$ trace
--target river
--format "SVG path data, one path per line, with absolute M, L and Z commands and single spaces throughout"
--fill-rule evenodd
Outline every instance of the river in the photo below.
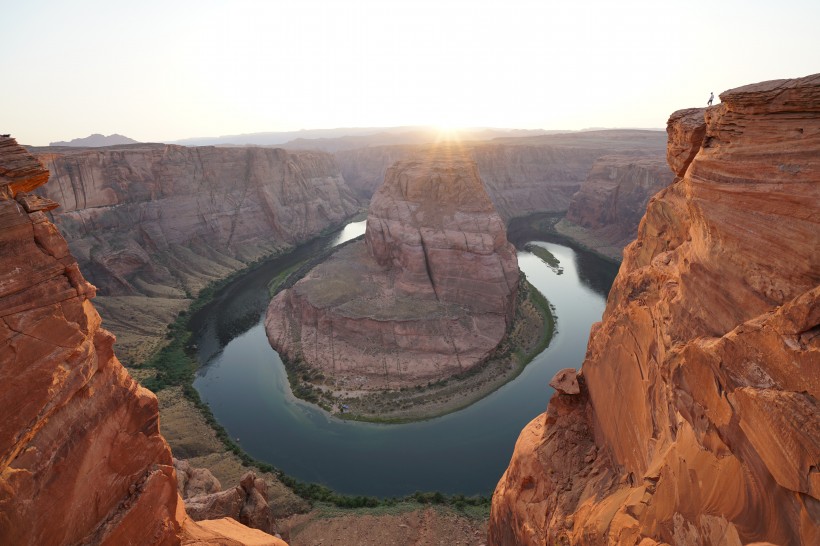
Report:
M 263 321 L 268 298 L 266 285 L 276 273 L 329 245 L 334 245 L 363 233 L 364 221 L 348 225 L 340 234 L 318 240 L 246 274 L 217 293 L 213 301 L 191 317 L 201 365 L 193 384 L 218 420 L 251 456 L 269 463 L 301 481 L 321 483 L 343 494 L 386 497 L 407 495 L 417 491 L 490 495 L 508 463 L 518 434 L 527 423 L 544 410 L 553 390 L 547 384 L 558 368 L 581 366 L 591 323 L 600 320 L 607 292 L 618 267 L 591 254 L 551 242 L 534 242 L 548 249 L 559 261 L 564 272 L 557 274 L 530 252 L 518 251 L 519 266 L 531 283 L 551 301 L 558 317 L 557 332 L 550 345 L 527 366 L 520 376 L 472 406 L 445 416 L 411 424 L 387 425 L 343 421 L 292 396 L 282 361 L 266 340 Z

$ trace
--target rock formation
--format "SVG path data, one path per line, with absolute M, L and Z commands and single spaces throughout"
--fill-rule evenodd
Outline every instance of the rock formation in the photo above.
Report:
M 593 326 L 578 395 L 554 394 L 546 412 L 526 426 L 492 500 L 490 544 L 742 544 L 760 541 L 781 544 L 820 544 L 820 262 L 820 74 L 799 79 L 766 82 L 723 92 L 720 106 L 674 113 L 669 121 L 669 162 L 678 179 L 650 201 L 636 241 L 628 247 L 601 323 Z
M 572 198 L 565 219 L 556 226 L 557 230 L 608 256 L 620 260 L 623 248 L 636 237 L 639 224 L 650 198 L 673 181 L 674 176 L 661 154 L 652 155 L 632 154 L 603 156 L 596 160 L 580 189 Z
M 268 503 L 268 488 L 266 483 L 251 471 L 244 474 L 237 486 L 223 491 L 219 482 L 208 469 L 192 467 L 187 461 L 174 459 L 174 466 L 177 474 L 178 490 L 184 500 L 186 511 L 189 517 L 196 521 L 215 519 L 229 517 L 249 527 L 273 534 L 273 516 Z
M 168 446 L 160 434 L 157 401 L 153 394 L 139 386 L 120 364 L 112 350 L 114 337 L 101 327 L 101 320 L 90 301 L 96 289 L 84 279 L 65 241 L 44 213 L 58 205 L 53 201 L 25 194 L 48 180 L 48 171 L 11 138 L 0 137 L 0 360 L 0 512 L 0 544 L 48 546 L 59 544 L 175 544 L 190 540 L 189 532 L 196 533 L 204 544 L 228 544 L 226 536 L 186 520 Z
M 52 182 L 40 190 L 41 195 L 62 203 L 53 218 L 90 281 L 100 289 L 101 314 L 120 340 L 120 351 L 132 362 L 149 353 L 153 346 L 146 332 L 162 335 L 166 324 L 189 303 L 187 299 L 210 282 L 223 277 L 262 256 L 286 249 L 338 224 L 358 210 L 358 205 L 329 154 L 257 148 L 189 148 L 178 146 L 145 144 L 112 148 L 78 150 L 39 148 L 38 157 L 49 167 Z
M 438 148 L 413 159 L 399 162 L 389 169 L 383 185 L 371 201 L 364 241 L 348 245 L 310 272 L 292 288 L 277 295 L 268 309 L 266 328 L 271 344 L 292 361 L 302 361 L 330 376 L 366 388 L 420 384 L 466 370 L 485 358 L 500 343 L 512 318 L 518 283 L 516 252 L 507 240 L 504 225 L 486 194 L 474 163 L 454 148 Z

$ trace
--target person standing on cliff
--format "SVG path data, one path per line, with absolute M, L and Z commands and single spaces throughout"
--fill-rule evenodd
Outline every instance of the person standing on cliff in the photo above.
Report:
M 708 106 L 711 106 L 713 102 L 714 96 L 713 92 L 710 92 L 710 96 L 707 103 Z

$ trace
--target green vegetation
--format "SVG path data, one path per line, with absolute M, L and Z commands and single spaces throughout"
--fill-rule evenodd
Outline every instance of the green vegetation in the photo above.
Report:
M 417 509 L 420 505 L 449 506 L 471 517 L 487 517 L 492 498 L 484 496 L 445 495 L 439 492 L 418 492 L 402 498 L 381 498 L 369 496 L 338 494 L 324 485 L 302 482 L 285 474 L 274 466 L 251 457 L 230 437 L 224 427 L 218 423 L 210 408 L 201 398 L 193 385 L 194 374 L 199 365 L 195 352 L 196 348 L 191 343 L 192 333 L 189 327 L 190 315 L 210 302 L 220 289 L 274 257 L 270 255 L 256 260 L 243 269 L 210 284 L 201 290 L 187 311 L 180 311 L 174 322 L 168 325 L 166 336 L 167 344 L 146 361 L 136 367 L 155 374 L 140 382 L 143 386 L 155 392 L 173 386 L 180 386 L 184 395 L 198 410 L 226 449 L 240 459 L 243 466 L 255 468 L 263 473 L 270 473 L 301 497 L 314 505 L 319 505 L 326 512 L 343 509 L 372 510 L 376 513 L 397 510 L 403 511 Z M 327 403 L 321 398 L 325 394 L 304 381 L 322 381 L 321 373 L 309 370 L 305 365 L 287 365 L 288 376 L 303 380 L 290 382 L 302 386 L 303 391 L 293 391 L 299 397 L 329 409 Z M 288 268 L 272 280 L 268 287 L 270 294 L 274 293 L 304 269 L 309 260 Z
M 349 410 L 337 416 L 346 420 L 390 424 L 404 423 L 433 418 L 460 410 L 481 399 L 518 376 L 530 362 L 548 346 L 554 334 L 556 321 L 553 308 L 542 294 L 526 280 L 522 273 L 518 296 L 516 316 L 505 337 L 493 354 L 480 363 L 458 374 L 423 385 L 409 386 L 398 389 L 371 393 L 350 397 L 334 391 L 334 383 L 325 380 L 323 375 L 300 362 L 285 362 L 292 391 L 300 398 L 318 405 L 328 411 L 346 404 Z
M 535 244 L 526 244 L 525 249 L 538 257 L 554 272 L 559 275 L 563 273 L 563 267 L 560 266 L 560 261 L 547 249 Z

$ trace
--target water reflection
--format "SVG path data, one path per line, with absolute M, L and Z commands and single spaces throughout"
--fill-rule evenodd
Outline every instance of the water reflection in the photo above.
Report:
M 217 324 L 229 324 L 237 307 L 256 305 L 258 293 L 277 272 L 323 249 L 323 245 L 297 249 L 297 256 L 254 270 L 219 293 L 212 304 L 193 317 L 202 366 L 193 384 L 232 437 L 240 437 L 243 448 L 257 459 L 271 463 L 301 480 L 322 483 L 342 493 L 387 496 L 407 495 L 417 490 L 438 490 L 446 493 L 489 494 L 509 461 L 517 435 L 528 421 L 543 411 L 552 392 L 547 383 L 559 368 L 581 365 L 590 325 L 600 319 L 605 299 L 581 273 L 596 264 L 578 259 L 578 252 L 561 245 L 540 241 L 560 262 L 565 273 L 557 275 L 530 252 L 518 251 L 519 265 L 531 283 L 551 300 L 558 316 L 558 333 L 548 348 L 531 363 L 517 379 L 466 409 L 440 418 L 404 425 L 380 425 L 342 421 L 292 396 L 281 360 L 268 344 L 262 322 L 263 304 L 258 310 L 258 322 L 248 330 L 224 344 L 217 334 Z M 341 237 L 355 237 L 362 224 Z M 608 264 L 598 258 L 599 268 Z

